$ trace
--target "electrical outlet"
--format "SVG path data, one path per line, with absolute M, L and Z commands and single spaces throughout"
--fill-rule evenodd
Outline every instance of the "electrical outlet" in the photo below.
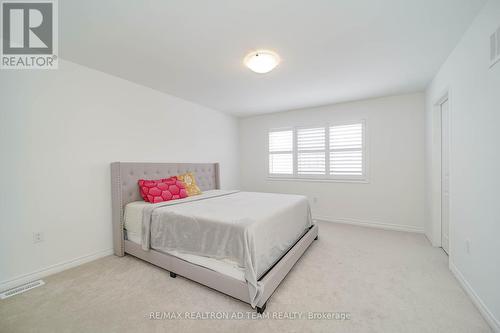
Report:
M 43 233 L 41 232 L 33 232 L 33 243 L 38 243 L 43 242 Z
M 471 250 L 471 242 L 468 238 L 465 242 L 465 245 L 467 254 L 470 254 Z

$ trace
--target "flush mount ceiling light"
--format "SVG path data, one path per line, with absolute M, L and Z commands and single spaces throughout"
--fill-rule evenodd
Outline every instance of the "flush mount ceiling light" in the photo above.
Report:
M 272 70 L 279 64 L 280 60 L 279 56 L 274 52 L 266 50 L 261 50 L 250 53 L 244 59 L 244 63 L 248 68 L 254 72 L 262 74 L 270 72 Z

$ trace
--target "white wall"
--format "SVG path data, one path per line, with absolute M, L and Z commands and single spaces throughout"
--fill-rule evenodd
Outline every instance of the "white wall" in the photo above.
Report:
M 79 258 L 90 259 L 110 252 L 112 245 L 110 187 L 110 161 L 195 162 L 220 162 L 222 187 L 236 188 L 238 175 L 237 158 L 237 122 L 233 117 L 73 63 L 61 61 L 59 71 L 0 71 L 1 138 L 0 143 L 1 160 L 0 261 L 0 289 L 12 284 L 12 279 Z M 43 231 L 45 239 L 43 243 L 32 244 L 33 231 Z M 61 266 L 55 266 L 49 272 L 56 270 Z
M 328 106 L 246 118 L 240 120 L 240 153 L 241 185 L 243 189 L 257 191 L 305 194 L 311 199 L 317 196 L 317 203 L 312 202 L 313 214 L 315 218 L 349 223 L 377 225 L 388 228 L 423 232 L 424 218 L 424 94 L 410 94 Z M 366 119 L 369 150 L 369 184 L 292 181 L 267 180 L 268 158 L 267 137 L 269 129 L 290 126 L 322 125 L 329 122 Z
M 434 105 L 447 90 L 450 94 L 451 121 L 450 212 L 450 266 L 465 285 L 469 284 L 469 290 L 476 302 L 483 302 L 483 311 L 489 311 L 486 316 L 500 332 L 500 266 L 498 256 L 500 252 L 500 198 L 499 194 L 500 184 L 499 172 L 500 168 L 500 63 L 489 70 L 489 37 L 500 25 L 500 0 L 491 0 L 485 6 L 442 67 L 428 88 L 426 94 L 427 122 L 428 190 L 430 217 L 425 231 L 434 244 L 439 244 L 440 190 L 440 172 L 439 155 L 432 143 L 439 139 L 431 132 L 437 124 L 437 120 Z M 470 255 L 466 250 L 466 240 L 470 240 Z

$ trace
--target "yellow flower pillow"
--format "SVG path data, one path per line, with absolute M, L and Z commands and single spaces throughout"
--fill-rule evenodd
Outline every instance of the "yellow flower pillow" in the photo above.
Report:
M 188 196 L 198 195 L 202 193 L 200 189 L 197 185 L 196 182 L 195 177 L 192 172 L 187 172 L 187 173 L 180 175 L 177 176 L 178 180 L 179 180 L 185 184 L 185 187 L 188 194 Z

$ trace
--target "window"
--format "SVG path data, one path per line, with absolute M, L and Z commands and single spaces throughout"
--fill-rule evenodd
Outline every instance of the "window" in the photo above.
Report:
M 329 172 L 331 176 L 347 177 L 358 176 L 363 176 L 363 123 L 357 123 L 348 125 L 332 126 L 329 129 L 330 136 L 329 137 L 329 153 L 330 165 Z
M 269 174 L 274 175 L 293 175 L 293 130 L 283 130 L 281 131 L 274 131 L 269 133 Z
M 297 129 L 297 175 L 324 175 L 325 173 L 326 161 L 325 156 L 326 142 L 325 137 L 326 131 L 324 127 L 319 127 L 315 128 L 301 128 Z
M 364 120 L 355 123 L 310 127 L 300 127 L 292 129 L 269 131 L 269 177 L 279 177 L 303 179 L 348 180 L 359 181 L 366 180 L 367 176 L 366 165 L 365 128 Z

